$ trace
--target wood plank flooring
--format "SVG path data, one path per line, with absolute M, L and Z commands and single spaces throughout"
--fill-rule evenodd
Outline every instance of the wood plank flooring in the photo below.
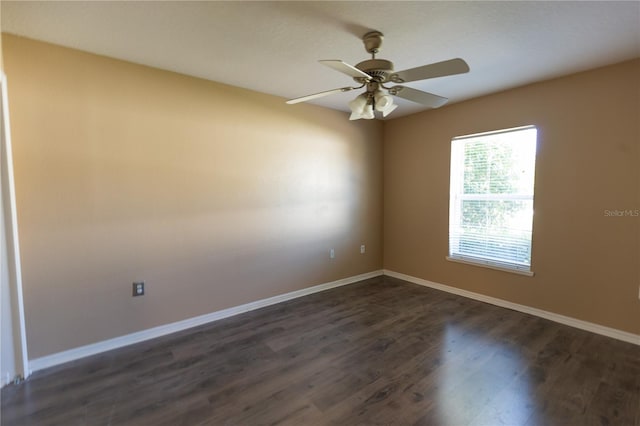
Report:
M 379 277 L 250 312 L 200 327 L 38 372 L 24 383 L 2 389 L 2 425 L 327 425 L 527 425 L 640 425 L 640 347 L 512 311 L 386 277 Z

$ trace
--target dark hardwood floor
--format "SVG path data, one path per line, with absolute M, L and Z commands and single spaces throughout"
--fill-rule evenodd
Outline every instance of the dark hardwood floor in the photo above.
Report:
M 2 389 L 2 425 L 414 425 L 640 425 L 640 347 L 534 317 L 386 277 L 379 277 L 250 312 L 200 327 L 38 372 L 25 382 Z

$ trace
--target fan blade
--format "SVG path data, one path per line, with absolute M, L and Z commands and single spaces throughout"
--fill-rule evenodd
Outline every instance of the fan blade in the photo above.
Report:
M 336 93 L 345 92 L 350 91 L 356 89 L 353 87 L 344 87 L 340 88 L 309 95 L 293 99 L 286 101 L 287 104 L 294 104 L 307 101 L 314 99 L 320 98 L 326 96 Z
M 426 92 L 404 86 L 395 86 L 389 89 L 389 93 L 395 96 L 427 106 L 431 108 L 437 108 L 445 104 L 448 100 L 447 98 L 439 96 Z
M 370 80 L 371 78 L 368 74 L 340 60 L 320 60 L 319 62 L 333 69 L 355 78 L 364 78 Z
M 446 76 L 459 74 L 469 72 L 469 65 L 463 60 L 459 58 L 449 60 L 401 71 L 395 73 L 390 76 L 389 80 L 396 83 L 401 83 Z

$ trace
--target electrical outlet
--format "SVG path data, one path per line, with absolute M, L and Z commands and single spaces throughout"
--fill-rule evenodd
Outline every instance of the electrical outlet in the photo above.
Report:
M 364 244 L 360 246 L 360 253 L 363 254 L 365 253 L 366 249 L 365 245 Z
M 132 294 L 133 297 L 142 296 L 144 295 L 145 290 L 144 288 L 145 284 L 142 280 L 142 282 L 134 282 L 132 286 L 133 287 Z
M 335 253 L 334 249 L 330 249 L 330 250 L 329 254 L 331 259 L 334 259 L 335 257 Z

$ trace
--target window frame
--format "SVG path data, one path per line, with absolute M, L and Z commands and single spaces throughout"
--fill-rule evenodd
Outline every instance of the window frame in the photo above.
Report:
M 465 200 L 480 201 L 530 201 L 533 209 L 535 194 L 535 173 L 537 156 L 538 130 L 535 125 L 527 125 L 518 127 L 460 136 L 451 139 L 450 162 L 448 244 L 448 253 L 446 260 L 459 263 L 529 276 L 534 276 L 531 259 L 528 264 L 514 261 L 493 259 L 489 256 L 485 257 L 461 254 L 452 247 L 456 234 L 452 235 L 454 221 L 460 228 L 462 221 L 462 205 Z M 454 155 L 455 142 L 463 140 L 476 139 L 488 136 L 523 131 L 532 129 L 536 131 L 534 144 L 535 148 L 533 163 L 533 183 L 530 193 L 510 193 L 498 194 L 494 193 L 472 194 L 464 194 L 463 188 L 464 182 L 464 172 L 454 175 L 454 171 L 461 170 L 464 166 L 453 162 L 457 160 L 464 162 L 464 154 Z M 532 253 L 533 241 L 533 213 L 531 223 L 531 233 L 529 239 L 529 249 Z

